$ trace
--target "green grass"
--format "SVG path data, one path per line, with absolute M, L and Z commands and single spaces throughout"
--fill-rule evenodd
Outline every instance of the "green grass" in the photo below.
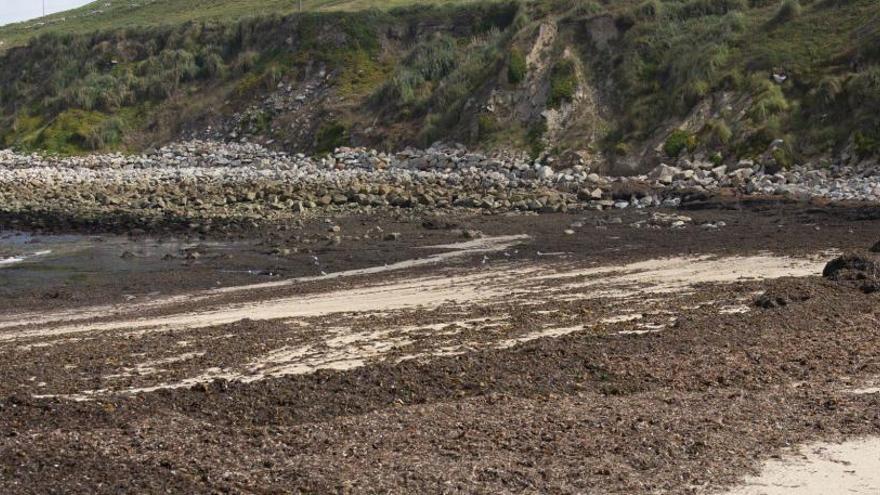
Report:
M 208 22 L 231 22 L 250 17 L 293 13 L 299 10 L 298 0 L 144 0 L 137 2 L 99 0 L 79 8 L 20 23 L 0 27 L 0 49 L 23 44 L 33 37 L 46 33 L 69 34 L 83 34 L 99 31 L 116 30 L 129 28 L 179 24 L 191 21 Z M 302 0 L 303 11 L 357 11 L 376 8 L 385 10 L 416 5 L 451 5 L 468 3 L 475 0 Z
M 80 110 L 69 110 L 60 114 L 52 121 L 38 132 L 26 137 L 25 146 L 45 150 L 51 153 L 68 154 L 75 154 L 106 147 L 119 143 L 118 134 L 116 140 L 112 134 L 119 124 L 115 119 L 98 112 L 91 112 Z

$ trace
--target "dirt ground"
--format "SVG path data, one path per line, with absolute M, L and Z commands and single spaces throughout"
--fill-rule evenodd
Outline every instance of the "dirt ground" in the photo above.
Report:
M 148 232 L 122 238 L 89 231 L 76 251 L 0 269 L 0 493 L 478 493 L 713 494 L 750 487 L 768 461 L 820 442 L 856 441 L 871 447 L 880 433 L 880 296 L 821 278 L 823 266 L 839 252 L 868 248 L 880 239 L 880 207 L 868 205 L 804 205 L 762 201 L 729 203 L 720 201 L 662 213 L 692 218 L 679 228 L 645 210 L 532 215 L 430 215 L 401 212 L 367 217 L 344 216 L 238 234 L 235 239 L 168 236 L 169 250 Z M 62 268 L 97 252 L 119 260 L 82 274 Z M 34 244 L 53 244 L 52 235 L 36 232 Z

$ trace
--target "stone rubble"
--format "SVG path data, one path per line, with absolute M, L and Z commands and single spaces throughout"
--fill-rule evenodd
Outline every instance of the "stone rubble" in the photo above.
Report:
M 774 174 L 765 173 L 760 166 L 744 159 L 735 166 L 680 160 L 676 166 L 662 164 L 643 176 L 605 178 L 580 165 L 559 169 L 519 154 L 491 156 L 470 152 L 461 147 L 439 147 L 388 154 L 360 148 L 342 148 L 324 158 L 271 151 L 257 145 L 190 140 L 139 155 L 108 154 L 67 157 L 55 157 L 0 151 L 0 208 L 5 215 L 31 211 L 91 212 L 124 211 L 147 217 L 216 218 L 281 218 L 305 213 L 313 209 L 366 209 L 386 207 L 425 208 L 469 208 L 496 211 L 556 212 L 574 208 L 613 209 L 656 207 L 676 208 L 687 195 L 710 195 L 726 189 L 740 195 L 779 195 L 795 199 L 824 198 L 831 200 L 880 201 L 880 172 L 841 166 L 816 169 L 799 166 Z

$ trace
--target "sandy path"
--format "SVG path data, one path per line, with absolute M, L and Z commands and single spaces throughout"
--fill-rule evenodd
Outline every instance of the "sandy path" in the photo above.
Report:
M 106 315 L 83 311 L 72 318 L 70 313 L 42 316 L 34 320 L 26 319 L 5 322 L 6 330 L 0 336 L 0 343 L 32 338 L 55 337 L 85 333 L 113 331 L 144 331 L 192 329 L 228 324 L 246 319 L 265 320 L 311 317 L 339 313 L 375 312 L 419 307 L 428 308 L 447 303 L 487 304 L 512 300 L 512 296 L 531 303 L 560 297 L 557 292 L 574 292 L 568 299 L 581 299 L 599 297 L 633 297 L 639 294 L 678 292 L 700 283 L 729 283 L 741 280 L 759 280 L 790 276 L 818 275 L 825 263 L 821 257 L 800 259 L 768 255 L 716 258 L 704 256 L 657 259 L 620 266 L 593 267 L 585 269 L 568 265 L 549 267 L 533 265 L 461 273 L 454 276 L 407 278 L 354 289 L 228 305 L 198 311 L 147 318 L 122 318 L 117 321 L 83 324 L 63 324 L 72 320 Z M 242 287 L 238 290 L 257 287 L 264 290 L 266 285 Z M 571 278 L 582 278 L 576 282 L 564 282 Z
M 819 443 L 802 447 L 799 455 L 790 455 L 766 462 L 760 475 L 747 478 L 743 485 L 727 492 L 727 495 L 830 495 L 834 494 L 867 495 L 880 495 L 880 438 L 867 438 L 846 442 L 841 444 Z
M 426 266 L 435 265 L 478 254 L 502 251 L 529 239 L 528 234 L 488 237 L 457 243 L 422 247 L 426 250 L 449 250 L 423 258 L 407 260 L 387 265 L 337 272 L 321 276 L 309 276 L 264 283 L 212 289 L 192 294 L 172 296 L 136 304 L 95 306 L 47 314 L 43 313 L 31 313 L 0 316 L 0 330 L 29 325 L 48 325 L 60 322 L 70 322 L 105 317 L 123 317 L 144 311 L 187 302 L 208 301 L 227 294 L 286 287 L 309 282 L 332 280 L 356 276 L 375 275 Z M 0 334 L 0 342 L 6 339 Z M 75 329 L 70 333 L 78 333 Z

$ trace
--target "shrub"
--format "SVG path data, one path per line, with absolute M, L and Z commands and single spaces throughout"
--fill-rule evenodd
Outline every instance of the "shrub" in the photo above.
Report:
M 787 169 L 794 165 L 795 159 L 794 155 L 791 151 L 787 146 L 780 146 L 775 148 L 771 151 L 771 155 L 776 162 L 777 166 L 778 166 L 784 169 Z
M 545 150 L 545 145 L 543 137 L 547 130 L 546 122 L 542 120 L 541 121 L 531 126 L 527 134 L 527 140 L 530 151 L 530 157 L 534 160 L 538 158 Z
M 510 50 L 508 61 L 508 66 L 507 77 L 510 84 L 518 84 L 524 80 L 527 72 L 527 66 L 526 59 L 522 51 L 515 47 Z
M 558 108 L 564 102 L 571 102 L 577 89 L 578 83 L 576 67 L 574 61 L 567 59 L 561 59 L 555 64 L 551 70 L 550 79 L 550 90 L 547 103 L 548 108 Z
M 480 114 L 478 118 L 478 128 L 479 138 L 483 139 L 494 133 L 498 130 L 498 125 L 497 121 L 494 116 L 487 114 Z
M 858 157 L 863 159 L 874 155 L 880 152 L 880 139 L 869 136 L 858 130 L 853 136 L 853 140 L 855 148 L 855 151 Z
M 676 158 L 680 156 L 682 152 L 695 144 L 692 136 L 685 131 L 678 129 L 671 133 L 665 142 L 663 148 L 666 155 L 671 158 Z
M 316 152 L 321 153 L 330 153 L 335 149 L 346 144 L 348 140 L 348 132 L 345 126 L 338 122 L 333 121 L 324 124 L 320 127 L 316 135 L 315 148 Z

